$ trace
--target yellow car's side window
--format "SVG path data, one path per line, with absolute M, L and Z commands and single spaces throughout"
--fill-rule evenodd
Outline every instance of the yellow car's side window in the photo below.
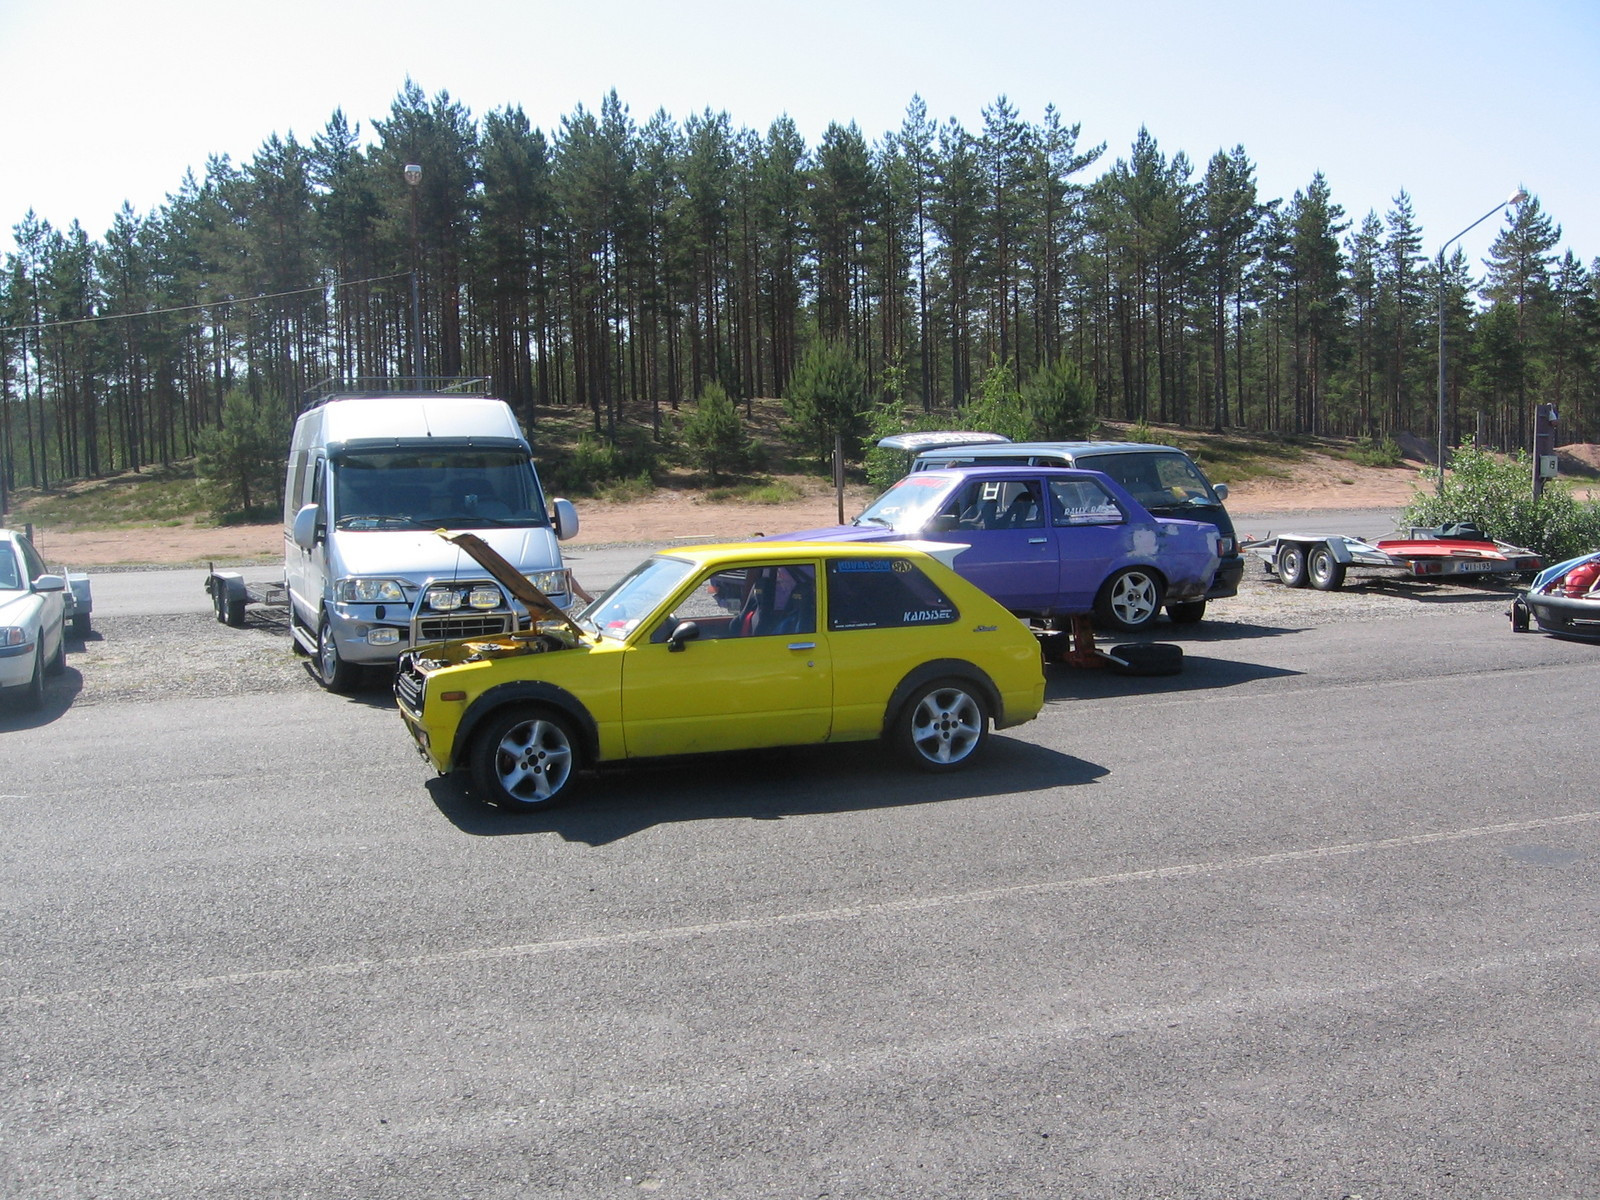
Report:
M 828 628 L 832 631 L 891 628 L 953 623 L 959 619 L 959 611 L 930 578 L 908 559 L 831 559 L 827 565 L 828 598 Z
M 665 641 L 677 623 L 694 620 L 699 630 L 698 640 L 743 637 L 792 635 L 816 632 L 815 569 L 810 563 L 740 567 L 720 570 L 696 586 L 652 634 L 652 641 Z

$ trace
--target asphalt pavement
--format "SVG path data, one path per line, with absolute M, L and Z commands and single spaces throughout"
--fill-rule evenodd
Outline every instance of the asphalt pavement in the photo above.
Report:
M 276 691 L 236 696 L 196 665 L 187 689 L 80 693 L 34 720 L 0 720 L 4 858 L 0 1192 L 7 1197 L 919 1197 L 1591 1197 L 1600 1192 L 1600 949 L 1595 936 L 1600 822 L 1585 724 L 1598 647 L 1510 631 L 1494 598 L 1467 597 L 1351 622 L 1225 621 L 1160 631 L 1186 648 L 1182 675 L 1148 680 L 1053 667 L 1042 718 L 993 738 L 987 760 L 952 777 L 911 774 L 876 746 L 826 747 L 615 770 L 592 780 L 581 803 L 538 817 L 505 816 L 424 769 L 381 688 L 346 698 L 320 693 L 285 654 L 252 668 L 285 673 Z M 212 623 L 197 573 L 193 609 L 97 577 L 97 655 L 68 656 L 84 674 L 179 652 L 150 631 L 274 638 Z

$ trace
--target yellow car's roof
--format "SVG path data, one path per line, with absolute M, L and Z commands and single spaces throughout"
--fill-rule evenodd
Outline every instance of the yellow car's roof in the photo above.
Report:
M 830 558 L 889 558 L 910 556 L 932 558 L 953 569 L 954 557 L 969 547 L 963 543 L 928 542 L 912 540 L 879 542 L 827 541 L 785 541 L 781 539 L 759 539 L 741 542 L 704 544 L 664 548 L 655 552 L 658 556 L 679 558 L 701 565 L 713 565 L 721 561 L 741 559 L 756 555 L 771 558 L 814 558 L 825 552 Z

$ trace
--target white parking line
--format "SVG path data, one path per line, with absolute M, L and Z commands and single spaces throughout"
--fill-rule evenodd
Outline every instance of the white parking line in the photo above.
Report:
M 847 921 L 887 914 L 923 911 L 1011 898 L 1065 893 L 1078 890 L 1252 869 L 1574 826 L 1600 821 L 1600 810 L 1575 814 L 1244 857 L 1026 884 L 943 895 L 698 924 L 511 945 L 469 948 L 439 953 L 147 982 L 139 984 L 42 994 L 24 993 L 0 998 L 3 1004 L 42 1004 L 89 998 L 102 1001 L 144 994 L 195 991 L 227 986 L 356 975 L 375 971 L 427 967 L 660 942 L 832 921 Z

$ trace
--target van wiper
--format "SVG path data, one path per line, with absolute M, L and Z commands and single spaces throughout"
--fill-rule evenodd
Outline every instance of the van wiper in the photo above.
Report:
M 368 514 L 348 514 L 339 517 L 335 523 L 335 528 L 340 529 L 412 528 L 425 524 L 421 519 L 407 516 Z

